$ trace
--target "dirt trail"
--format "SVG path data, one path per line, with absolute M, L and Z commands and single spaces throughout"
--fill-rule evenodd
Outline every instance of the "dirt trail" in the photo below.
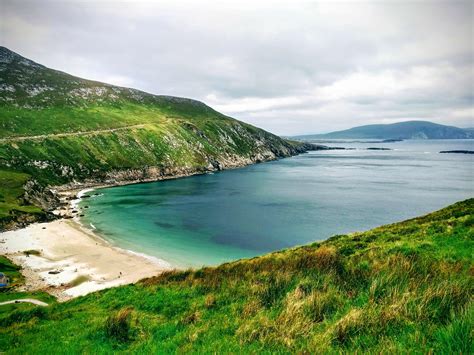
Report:
M 34 304 L 40 306 L 48 306 L 48 304 L 44 302 L 35 299 L 25 298 L 23 299 L 19 299 L 2 302 L 1 301 L 0 306 L 3 305 L 18 303 L 29 303 Z
M 17 142 L 27 140 L 40 140 L 49 138 L 64 137 L 75 136 L 88 135 L 92 135 L 102 133 L 109 133 L 122 130 L 126 130 L 136 128 L 143 128 L 147 125 L 143 124 L 137 124 L 135 125 L 126 126 L 115 128 L 98 130 L 88 131 L 83 131 L 62 133 L 50 134 L 30 136 L 23 136 L 4 138 L 0 138 L 0 143 Z

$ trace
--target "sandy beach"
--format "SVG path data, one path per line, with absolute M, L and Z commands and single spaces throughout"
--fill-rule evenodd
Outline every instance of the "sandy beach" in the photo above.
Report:
M 18 265 L 22 267 L 21 271 L 25 278 L 25 284 L 18 288 L 19 291 L 31 291 L 42 290 L 54 295 L 60 302 L 96 291 L 112 287 L 133 283 L 148 277 L 155 276 L 163 271 L 176 269 L 164 260 L 115 247 L 81 224 L 79 202 L 98 188 L 126 185 L 138 183 L 157 181 L 154 177 L 146 180 L 100 183 L 95 182 L 77 183 L 53 187 L 52 189 L 60 200 L 60 206 L 52 213 L 62 218 L 51 222 L 31 224 L 25 228 L 0 233 L 0 255 L 4 255 Z M 160 177 L 161 181 L 195 174 L 191 173 L 179 175 Z
M 22 266 L 26 282 L 22 288 L 29 291 L 36 290 L 44 290 L 54 295 L 61 301 L 103 289 L 135 282 L 141 279 L 155 275 L 165 270 L 171 269 L 170 265 L 164 261 L 151 257 L 147 257 L 114 247 L 85 228 L 75 219 L 62 219 L 47 223 L 34 224 L 22 229 L 0 233 L 0 254 L 5 255 L 15 263 Z M 28 255 L 25 251 L 34 251 Z

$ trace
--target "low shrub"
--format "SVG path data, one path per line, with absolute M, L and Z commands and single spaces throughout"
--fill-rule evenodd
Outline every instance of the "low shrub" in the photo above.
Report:
M 287 290 L 288 285 L 288 281 L 281 277 L 276 277 L 271 275 L 263 281 L 263 286 L 258 293 L 259 298 L 263 306 L 268 308 L 273 305 L 283 297 Z
M 322 322 L 325 318 L 330 316 L 343 306 L 344 303 L 341 295 L 336 290 L 332 289 L 327 292 L 323 293 L 319 292 L 314 292 L 310 295 L 308 300 L 305 304 L 305 314 L 314 322 Z
M 73 280 L 69 283 L 70 288 L 71 287 L 74 287 L 79 285 L 90 280 L 90 277 L 86 275 L 79 275 Z
M 131 337 L 131 328 L 132 312 L 133 312 L 132 308 L 127 307 L 119 310 L 110 315 L 106 320 L 105 325 L 105 332 L 108 337 L 117 341 L 124 342 L 129 341 Z

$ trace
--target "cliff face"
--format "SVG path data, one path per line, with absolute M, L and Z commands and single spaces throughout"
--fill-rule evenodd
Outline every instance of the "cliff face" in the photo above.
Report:
M 90 179 L 103 182 L 120 176 L 119 180 L 156 179 L 163 176 L 180 175 L 226 169 L 291 156 L 313 148 L 313 145 L 290 142 L 240 122 L 228 118 L 217 121 L 209 120 L 195 124 L 178 120 L 165 124 L 149 125 L 112 131 L 90 131 L 74 133 L 66 136 L 50 134 L 39 137 L 6 138 L 0 141 L 0 149 L 3 153 L 0 159 L 0 167 L 22 171 L 32 175 L 37 181 L 46 185 L 60 185 Z
M 74 187 L 84 183 L 93 185 L 104 184 L 108 185 L 157 180 L 237 167 L 294 155 L 315 148 L 311 145 L 286 140 L 258 128 L 219 113 L 203 103 L 189 99 L 148 94 L 134 89 L 124 88 L 74 77 L 65 73 L 53 70 L 27 59 L 1 46 L 0 49 L 0 170 L 22 172 L 31 176 L 31 182 L 26 185 L 23 201 L 50 210 L 58 204 L 49 187 Z
M 78 181 L 76 180 L 53 188 L 60 191 L 76 189 L 80 187 L 91 187 L 99 185 L 108 185 L 113 186 L 133 183 L 157 181 L 188 176 L 198 174 L 242 167 L 253 164 L 274 160 L 299 154 L 311 150 L 323 149 L 319 147 L 311 145 L 302 145 L 276 152 L 269 150 L 264 151 L 249 157 L 242 157 L 237 155 L 224 157 L 218 160 L 211 158 L 205 161 L 202 166 L 190 167 L 171 166 L 169 167 L 145 166 L 140 168 L 120 169 L 111 170 L 106 172 L 102 175 L 95 178 L 89 177 Z

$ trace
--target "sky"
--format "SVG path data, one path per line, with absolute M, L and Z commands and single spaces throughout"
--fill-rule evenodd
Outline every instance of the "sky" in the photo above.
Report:
M 281 135 L 290 135 L 328 132 L 365 124 L 388 123 L 417 119 L 464 127 L 474 127 L 474 78 L 473 1 L 348 1 L 344 2 L 284 1 L 132 1 L 78 0 L 49 1 L 0 0 L 0 44 L 46 66 L 86 78 L 139 89 L 150 93 L 194 98 L 202 101 L 221 112 Z

